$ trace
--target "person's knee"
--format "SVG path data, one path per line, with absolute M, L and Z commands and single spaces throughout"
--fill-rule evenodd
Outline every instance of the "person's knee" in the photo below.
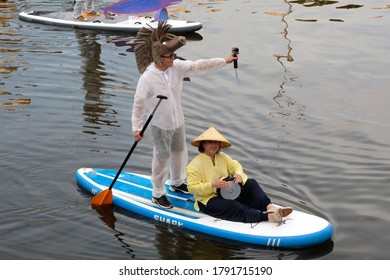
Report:
M 157 152 L 156 155 L 159 159 L 159 160 L 164 162 L 168 160 L 170 156 L 170 152 L 166 151 L 162 151 L 164 152 Z

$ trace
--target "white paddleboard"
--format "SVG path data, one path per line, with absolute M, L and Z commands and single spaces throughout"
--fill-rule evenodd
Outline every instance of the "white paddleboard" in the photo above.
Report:
M 150 26 L 156 29 L 158 22 L 154 18 L 146 16 L 116 15 L 111 15 L 107 18 L 102 14 L 92 17 L 87 17 L 87 22 L 73 21 L 73 12 L 55 12 L 33 11 L 23 12 L 19 13 L 19 19 L 23 21 L 41 24 L 51 25 L 74 28 L 76 29 L 95 30 L 117 32 L 137 33 L 141 28 Z M 199 22 L 182 20 L 167 19 L 166 22 L 172 26 L 169 30 L 170 33 L 190 33 L 201 29 L 203 25 Z

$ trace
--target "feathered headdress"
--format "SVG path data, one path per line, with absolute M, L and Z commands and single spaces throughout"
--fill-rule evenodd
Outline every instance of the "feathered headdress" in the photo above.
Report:
M 138 69 L 141 75 L 145 71 L 146 67 L 152 63 L 153 61 L 158 64 L 161 64 L 160 57 L 162 55 L 169 52 L 174 52 L 178 49 L 186 44 L 186 38 L 182 36 L 177 36 L 166 32 L 171 28 L 171 25 L 166 23 L 166 21 L 158 21 L 158 28 L 152 28 L 150 25 L 149 28 L 144 27 L 137 33 L 137 37 L 135 41 L 135 55 Z

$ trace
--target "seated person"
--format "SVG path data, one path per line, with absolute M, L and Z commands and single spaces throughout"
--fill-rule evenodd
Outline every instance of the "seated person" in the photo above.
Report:
M 255 223 L 265 221 L 276 222 L 281 223 L 284 217 L 290 214 L 294 210 L 290 207 L 278 207 L 272 204 L 270 199 L 262 189 L 256 180 L 248 178 L 239 162 L 233 159 L 228 155 L 220 151 L 220 149 L 230 147 L 231 143 L 212 126 L 193 141 L 192 145 L 198 148 L 199 153 L 189 164 L 186 169 L 189 192 L 195 195 L 195 209 L 216 218 L 232 221 L 248 223 Z M 230 188 L 229 182 L 222 180 L 232 175 L 234 183 L 238 183 L 242 186 L 240 195 L 234 200 L 221 198 L 218 194 L 217 189 Z

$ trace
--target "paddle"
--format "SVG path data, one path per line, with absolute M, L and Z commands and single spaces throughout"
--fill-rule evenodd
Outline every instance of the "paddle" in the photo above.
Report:
M 235 73 L 236 79 L 238 84 L 240 85 L 240 81 L 238 75 L 238 60 L 234 60 L 233 63 L 233 65 Z M 239 48 L 237 47 L 233 47 L 232 50 L 233 56 L 236 57 L 237 57 L 237 54 L 239 54 Z
M 138 143 L 139 142 L 135 141 L 121 166 L 116 175 L 109 188 L 101 192 L 92 199 L 91 204 L 92 206 L 96 206 L 107 205 L 112 204 L 112 188 L 131 155 Z M 142 137 L 145 131 L 158 107 L 163 99 L 167 99 L 167 97 L 162 95 L 158 95 L 159 100 L 150 116 L 149 117 L 146 122 L 140 133 L 141 138 Z

